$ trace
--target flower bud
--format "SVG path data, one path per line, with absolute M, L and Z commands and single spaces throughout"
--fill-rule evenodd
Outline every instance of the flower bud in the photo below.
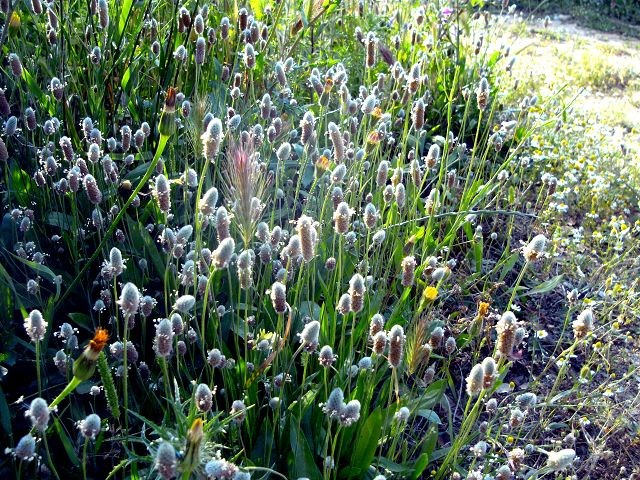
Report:
M 274 310 L 279 314 L 285 313 L 287 308 L 286 299 L 286 289 L 285 285 L 280 282 L 275 282 L 272 286 L 270 296 Z
M 168 180 L 162 173 L 156 177 L 155 184 L 155 196 L 158 203 L 158 206 L 161 211 L 166 214 L 170 211 L 171 206 L 170 199 L 170 186 Z
M 12 74 L 16 77 L 20 77 L 22 76 L 23 68 L 20 59 L 17 54 L 13 53 L 11 53 L 8 58 L 10 67 Z
M 127 282 L 122 289 L 120 297 L 117 303 L 120 307 L 122 311 L 123 315 L 135 315 L 138 311 L 140 300 L 140 294 L 138 289 L 136 285 L 130 282 Z
M 164 480 L 171 480 L 176 476 L 177 470 L 177 462 L 175 449 L 169 442 L 162 442 L 157 451 L 155 461 L 155 468 L 160 476 Z
M 334 364 L 336 360 L 336 356 L 334 354 L 332 348 L 328 345 L 324 345 L 321 349 L 318 356 L 319 362 L 323 367 L 328 367 Z
M 176 97 L 177 93 L 176 88 L 170 87 L 167 91 L 163 108 L 160 119 L 158 130 L 161 136 L 167 137 L 172 135 L 176 128 L 175 119 L 175 115 Z
M 548 452 L 547 465 L 554 471 L 560 471 L 564 470 L 572 465 L 576 457 L 576 452 L 572 449 L 564 449 L 557 452 Z
M 44 432 L 47 428 L 50 417 L 50 411 L 47 402 L 43 399 L 38 397 L 31 401 L 30 408 L 25 412 L 25 416 L 29 417 L 31 421 L 32 427 L 41 432 Z
M 357 400 L 350 400 L 347 404 L 343 406 L 340 416 L 339 420 L 341 425 L 346 427 L 350 426 L 358 421 L 360 417 L 361 403 Z
M 96 414 L 90 414 L 83 420 L 78 423 L 78 428 L 83 436 L 87 439 L 94 440 L 101 430 L 101 421 L 100 417 Z
M 355 313 L 361 312 L 364 303 L 363 299 L 366 288 L 365 284 L 364 279 L 361 274 L 356 273 L 351 277 L 349 284 L 349 288 L 348 292 L 350 297 L 350 310 Z
M 108 5 L 107 0 L 98 0 L 98 8 L 99 24 L 102 29 L 105 30 L 109 27 L 109 18 Z
M 328 131 L 334 150 L 334 158 L 337 163 L 342 163 L 344 159 L 344 145 L 342 135 L 341 135 L 337 125 L 333 122 L 329 122 L 328 127 Z
M 227 268 L 235 249 L 235 241 L 230 237 L 223 239 L 212 255 L 212 260 L 213 266 L 217 269 L 222 269 Z
M 544 235 L 540 234 L 534 237 L 523 249 L 523 254 L 526 260 L 530 262 L 535 261 L 543 257 L 547 246 L 548 240 Z
M 363 219 L 365 226 L 369 229 L 373 229 L 377 222 L 379 216 L 376 207 L 372 203 L 368 203 L 365 207 L 363 215 Z
M 27 434 L 20 439 L 17 445 L 13 451 L 13 455 L 20 460 L 28 462 L 32 460 L 36 457 L 35 453 L 36 445 L 34 437 L 30 434 Z
M 499 356 L 504 357 L 508 357 L 513 353 L 513 349 L 516 345 L 515 338 L 515 333 L 518 327 L 517 324 L 517 320 L 515 316 L 512 312 L 508 311 L 502 315 L 495 328 L 498 336 L 496 348 Z
M 226 208 L 222 206 L 217 209 L 216 214 L 216 228 L 218 241 L 221 242 L 226 239 L 230 237 L 229 226 L 230 228 L 230 222 Z
M 328 398 L 326 403 L 322 407 L 323 411 L 328 415 L 330 419 L 339 419 L 340 415 L 342 412 L 344 404 L 344 394 L 342 390 L 337 386 L 330 394 Z
M 312 218 L 303 214 L 298 220 L 296 229 L 300 239 L 301 253 L 303 258 L 306 263 L 310 262 L 315 256 L 315 249 L 318 238 L 317 232 L 313 224 Z
M 338 302 L 337 309 L 336 309 L 340 314 L 345 315 L 351 311 L 351 297 L 348 293 L 344 293 L 340 298 Z
M 302 342 L 306 351 L 311 352 L 315 351 L 319 344 L 320 323 L 316 320 L 313 320 L 305 325 L 301 333 L 299 334 L 301 342 Z
M 240 424 L 245 420 L 246 416 L 246 406 L 242 400 L 236 400 L 232 402 L 232 407 L 230 411 L 231 416 L 232 415 L 236 417 L 233 419 L 234 423 Z
M 156 326 L 156 333 L 154 341 L 154 350 L 157 356 L 160 357 L 166 358 L 170 356 L 173 350 L 173 341 L 174 333 L 171 322 L 170 320 L 165 318 L 160 321 Z
M 476 97 L 478 109 L 482 111 L 486 109 L 488 103 L 490 90 L 489 85 L 487 80 L 484 76 L 480 82 L 476 90 Z
M 408 256 L 403 259 L 401 264 L 402 270 L 402 276 L 401 283 L 403 287 L 410 287 L 414 284 L 415 276 L 416 261 L 414 256 Z
M 211 410 L 213 405 L 213 394 L 210 388 L 205 384 L 203 383 L 198 385 L 195 391 L 194 397 L 196 406 L 199 411 L 203 412 L 207 412 Z
M 31 341 L 36 342 L 43 340 L 45 335 L 48 324 L 43 318 L 41 312 L 38 310 L 32 310 L 29 315 L 29 316 L 24 319 L 24 327 Z
M 483 372 L 483 389 L 491 389 L 497 377 L 497 367 L 495 362 L 492 357 L 488 357 L 483 360 L 482 364 Z
M 206 40 L 202 36 L 198 36 L 196 43 L 195 56 L 195 61 L 197 65 L 201 65 L 205 63 Z
M 194 307 L 196 300 L 192 295 L 183 295 L 178 298 L 172 308 L 177 311 L 181 313 L 187 313 Z
M 389 344 L 389 352 L 388 361 L 391 368 L 398 368 L 402 361 L 404 352 L 405 336 L 403 328 L 399 325 L 394 325 L 391 329 L 388 336 Z
M 469 396 L 473 396 L 478 395 L 481 391 L 483 387 L 484 370 L 481 364 L 476 364 L 472 369 L 469 375 L 466 380 L 466 391 Z
M 422 99 L 419 99 L 414 102 L 411 114 L 413 125 L 416 132 L 420 131 L 424 127 L 425 113 L 425 107 L 424 103 Z
M 575 338 L 578 339 L 584 338 L 593 328 L 594 316 L 593 311 L 589 308 L 587 308 L 578 315 L 577 319 L 572 322 L 572 326 L 574 333 Z
M 335 211 L 333 216 L 334 224 L 334 228 L 337 233 L 342 235 L 346 234 L 349 230 L 350 226 L 350 221 L 353 211 L 346 202 L 342 201 L 337 207 Z

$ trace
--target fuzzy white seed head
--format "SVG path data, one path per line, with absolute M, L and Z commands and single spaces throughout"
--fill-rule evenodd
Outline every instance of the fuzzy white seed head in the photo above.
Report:
M 139 309 L 140 297 L 140 293 L 136 285 L 130 282 L 127 282 L 122 289 L 120 297 L 117 303 L 120 307 L 123 315 L 135 315 Z
M 36 342 L 43 340 L 45 335 L 48 324 L 44 319 L 40 311 L 38 310 L 32 310 L 29 315 L 29 316 L 24 319 L 24 326 L 25 330 L 31 341 Z

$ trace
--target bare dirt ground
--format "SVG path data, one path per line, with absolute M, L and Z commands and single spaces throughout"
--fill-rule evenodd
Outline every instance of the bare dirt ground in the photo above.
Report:
M 525 90 L 538 91 L 543 99 L 556 94 L 571 106 L 574 112 L 593 117 L 593 121 L 610 126 L 614 140 L 634 147 L 640 152 L 640 38 L 601 32 L 577 25 L 566 15 L 558 15 L 545 19 L 523 19 L 510 22 L 511 51 L 518 58 L 513 68 L 515 78 L 520 78 Z
M 558 105 L 567 107 L 569 124 L 574 114 L 579 124 L 589 123 L 582 129 L 570 130 L 573 134 L 587 137 L 611 139 L 613 147 L 626 149 L 628 154 L 619 156 L 623 165 L 640 165 L 640 28 L 636 37 L 598 31 L 578 25 L 569 16 L 558 15 L 547 19 L 511 19 L 506 26 L 507 38 L 503 39 L 516 59 L 513 69 L 513 79 L 518 79 L 517 98 L 538 93 L 540 101 L 551 106 L 553 112 Z M 629 381 L 615 388 L 616 403 L 594 413 L 593 423 L 584 429 L 580 453 L 582 463 L 577 478 L 605 480 L 626 480 L 640 477 L 640 441 L 636 421 L 640 414 L 638 407 L 638 378 L 635 374 Z M 633 365 L 640 365 L 638 342 L 612 345 L 611 352 L 616 364 L 613 370 L 620 378 Z M 607 173 L 603 162 L 589 161 L 584 164 L 601 169 L 603 175 Z M 640 187 L 636 176 L 630 182 L 636 193 Z M 577 139 L 571 138 L 568 143 L 575 146 Z M 605 131 L 604 137 L 600 136 L 601 131 Z

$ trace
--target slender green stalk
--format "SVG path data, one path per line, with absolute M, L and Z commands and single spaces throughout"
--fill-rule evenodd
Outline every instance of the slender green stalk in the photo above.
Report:
M 37 376 L 38 394 L 40 396 L 42 395 L 41 372 L 40 359 L 41 361 L 40 344 L 40 340 L 36 340 L 35 345 L 35 354 L 36 372 Z
M 82 460 L 82 467 L 83 479 L 86 480 L 87 478 L 87 449 L 89 441 L 89 438 L 85 438 L 83 447 Z
M 128 432 L 128 355 L 127 348 L 129 324 L 130 314 L 126 313 L 124 319 L 123 346 L 123 398 L 124 412 L 125 428 Z
M 60 480 L 61 477 L 58 473 L 52 458 L 46 434 L 45 432 L 42 436 L 42 439 L 45 446 L 45 450 L 47 454 L 47 458 L 49 467 L 52 471 L 56 479 Z
M 65 388 L 53 401 L 49 406 L 50 409 L 52 409 L 68 396 L 72 392 L 73 392 L 81 382 L 81 380 L 74 376 Z

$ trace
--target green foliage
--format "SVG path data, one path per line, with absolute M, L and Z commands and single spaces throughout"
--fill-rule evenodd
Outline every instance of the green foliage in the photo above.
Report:
M 555 302 L 564 321 L 554 357 L 533 328 L 546 300 L 574 279 L 554 267 L 564 241 L 555 237 L 560 201 L 575 202 L 578 212 L 602 211 L 621 194 L 593 181 L 602 196 L 590 198 L 578 187 L 561 199 L 546 167 L 562 170 L 567 160 L 545 146 L 560 115 L 529 100 L 511 98 L 507 49 L 495 47 L 503 25 L 488 13 L 489 2 L 366 2 L 313 1 L 186 2 L 126 1 L 53 2 L 48 13 L 36 14 L 38 2 L 17 2 L 14 22 L 2 46 L 8 106 L 2 139 L 8 158 L 0 164 L 4 215 L 0 229 L 0 306 L 7 317 L 1 326 L 8 374 L 2 389 L 2 444 L 14 448 L 0 472 L 30 479 L 46 464 L 55 477 L 242 478 L 246 475 L 319 479 L 450 477 L 455 472 L 495 475 L 500 463 L 531 479 L 548 473 L 546 454 L 554 449 L 542 432 L 546 413 L 564 428 L 577 428 L 578 420 L 557 418 L 571 372 L 563 363 L 553 386 L 540 380 L 555 363 L 583 349 L 587 380 L 597 357 L 589 342 L 603 327 L 568 322 L 594 301 Z M 70 368 L 83 346 L 83 358 L 100 373 L 61 401 L 48 427 L 28 429 L 38 419 L 13 397 L 52 399 L 73 387 Z M 549 394 L 549 401 L 522 405 L 510 376 Z M 29 432 L 36 436 L 38 461 L 20 457 L 15 445 Z M 100 415 L 103 429 L 88 436 L 79 423 L 92 411 Z M 510 460 L 514 450 L 532 444 L 523 473 Z M 41 311 L 46 325 L 33 323 L 33 311 Z M 629 240 L 616 222 L 620 245 Z M 484 410 L 492 397 L 499 413 Z M 11 132 L 12 115 L 20 128 Z M 480 370 L 481 380 L 466 375 Z M 27 109 L 35 109 L 34 127 Z

